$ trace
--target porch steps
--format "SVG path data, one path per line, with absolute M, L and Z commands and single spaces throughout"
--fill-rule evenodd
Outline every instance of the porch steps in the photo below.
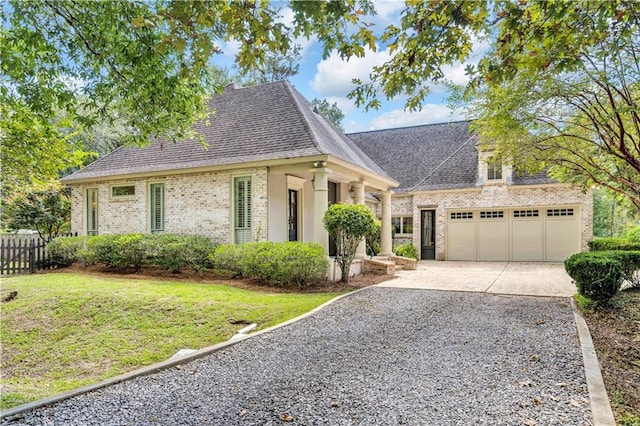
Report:
M 400 270 L 415 270 L 417 262 L 413 259 L 396 256 L 375 256 L 375 257 L 363 259 L 363 272 L 384 275 L 393 275 Z

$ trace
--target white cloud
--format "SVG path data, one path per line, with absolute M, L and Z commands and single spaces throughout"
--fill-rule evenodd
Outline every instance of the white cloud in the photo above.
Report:
M 344 97 L 355 88 L 352 79 L 358 78 L 364 82 L 369 82 L 369 74 L 372 70 L 373 66 L 380 65 L 389 60 L 390 56 L 386 50 L 374 52 L 367 49 L 365 56 L 360 58 L 353 57 L 348 61 L 341 59 L 338 54 L 334 53 L 328 58 L 318 63 L 317 68 L 317 72 L 310 84 L 311 88 L 324 97 Z
M 348 131 L 357 131 L 354 129 L 365 130 L 373 130 L 393 128 L 446 122 L 463 120 L 462 110 L 450 110 L 446 105 L 432 104 L 426 104 L 421 111 L 411 112 L 400 109 L 391 110 L 380 115 L 364 125 L 359 125 L 350 121 Z

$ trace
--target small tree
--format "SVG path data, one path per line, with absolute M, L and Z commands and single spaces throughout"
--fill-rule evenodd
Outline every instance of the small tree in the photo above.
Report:
M 331 239 L 335 242 L 337 251 L 336 259 L 341 269 L 342 274 L 341 279 L 342 282 L 348 282 L 349 272 L 350 265 L 355 257 L 357 248 L 360 243 L 366 236 L 376 233 L 381 225 L 369 208 L 363 205 L 344 204 L 340 203 L 330 206 L 324 216 L 323 221 L 325 228 L 328 232 Z
M 59 183 L 54 181 L 41 188 L 35 188 L 23 194 L 17 194 L 8 198 L 3 215 L 3 221 L 6 228 L 14 230 L 25 229 L 31 229 L 36 230 L 43 241 L 48 242 L 59 234 L 68 230 L 71 215 L 69 189 L 60 187 Z

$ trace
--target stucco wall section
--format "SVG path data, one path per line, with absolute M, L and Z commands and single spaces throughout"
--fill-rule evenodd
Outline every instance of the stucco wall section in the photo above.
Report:
M 581 249 L 587 251 L 589 241 L 593 234 L 593 199 L 591 190 L 585 193 L 578 189 L 557 185 L 535 187 L 500 185 L 492 185 L 468 190 L 423 192 L 410 195 L 404 195 L 392 196 L 392 215 L 397 216 L 402 215 L 413 216 L 414 227 L 413 244 L 420 253 L 420 210 L 432 208 L 436 210 L 436 259 L 445 260 L 445 247 L 446 209 L 466 209 L 494 207 L 519 207 L 557 205 L 580 206 L 581 214 Z M 395 244 L 404 243 L 396 238 Z
M 153 183 L 164 183 L 165 197 L 165 217 L 164 232 L 175 234 L 194 234 L 207 236 L 222 243 L 231 242 L 231 219 L 232 215 L 230 198 L 234 176 L 252 176 L 252 227 L 254 240 L 266 240 L 268 231 L 267 180 L 267 168 L 253 168 L 228 172 L 215 172 L 187 175 L 159 176 L 150 178 L 113 181 L 101 181 L 94 184 L 72 185 L 72 231 L 82 235 L 86 235 L 86 214 L 85 197 L 87 188 L 99 188 L 98 209 L 98 234 L 116 234 L 134 232 L 149 233 L 149 185 Z M 133 197 L 117 199 L 110 196 L 112 185 L 134 185 L 136 189 Z

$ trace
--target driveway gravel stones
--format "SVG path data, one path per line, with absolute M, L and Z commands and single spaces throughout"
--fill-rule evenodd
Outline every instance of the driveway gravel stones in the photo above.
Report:
M 573 313 L 568 299 L 513 296 L 373 287 L 343 298 L 303 320 L 250 339 L 179 367 L 124 382 L 3 420 L 3 424 L 64 425 L 280 425 L 287 423 L 305 425 L 471 425 L 590 425 L 591 418 L 584 370 Z

